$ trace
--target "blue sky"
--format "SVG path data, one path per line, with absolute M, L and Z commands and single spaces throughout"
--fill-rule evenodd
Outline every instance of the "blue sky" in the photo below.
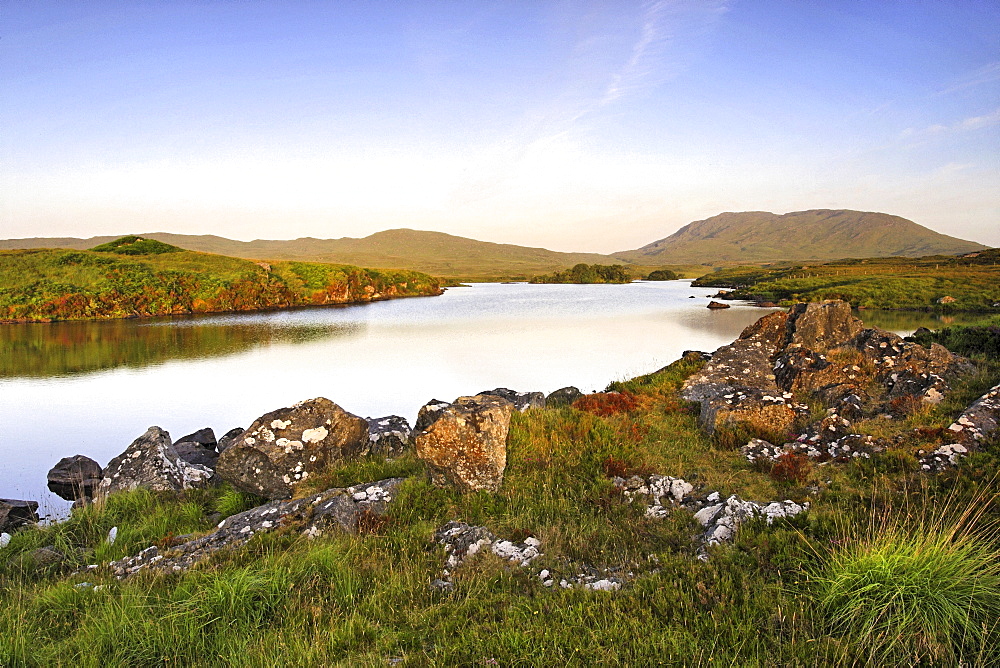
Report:
M 188 2 L 3 0 L 0 11 L 0 237 L 85 236 L 145 231 L 212 233 L 240 239 L 361 236 L 395 227 L 438 230 L 475 238 L 568 250 L 617 251 L 651 243 L 689 222 L 725 211 L 846 208 L 894 213 L 948 234 L 1000 246 L 1000 4 L 990 1 L 876 1 L 728 0 L 637 2 L 532 1 L 338 2 Z

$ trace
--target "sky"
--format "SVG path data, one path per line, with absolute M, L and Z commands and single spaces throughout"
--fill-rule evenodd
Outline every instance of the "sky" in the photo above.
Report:
M 440 231 L 483 240 L 576 251 L 611 252 L 636 248 L 671 234 L 683 225 L 727 211 L 843 208 L 896 214 L 946 234 L 1000 247 L 1000 3 L 990 0 L 663 0 L 647 2 L 567 0 L 345 1 L 3 0 L 0 4 L 0 238 L 119 234 L 161 231 L 255 239 L 360 237 L 398 227 Z

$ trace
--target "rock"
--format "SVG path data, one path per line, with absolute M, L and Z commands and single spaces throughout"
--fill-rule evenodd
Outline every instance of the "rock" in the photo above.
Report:
M 755 388 L 738 388 L 729 393 L 703 401 L 699 421 L 702 427 L 710 434 L 722 427 L 731 428 L 744 427 L 759 433 L 790 432 L 798 415 L 806 411 L 806 407 L 792 402 L 786 397 L 778 393 L 770 394 Z
M 10 533 L 4 532 L 0 532 L 0 550 L 6 547 L 11 543 L 12 537 Z
M 501 485 L 506 464 L 506 442 L 513 406 L 505 399 L 489 395 L 478 395 L 474 397 L 461 397 L 454 403 L 439 410 L 437 419 L 415 438 L 417 456 L 429 465 L 433 483 L 439 486 L 453 486 L 464 492 L 479 490 L 496 491 Z
M 988 437 L 995 433 L 1000 425 L 1000 385 L 996 385 L 970 405 L 947 429 L 954 441 L 967 447 L 977 448 Z
M 412 445 L 412 431 L 406 419 L 399 416 L 392 415 L 380 418 L 366 418 L 369 431 L 369 453 L 387 457 L 397 456 Z
M 179 442 L 174 447 L 175 450 L 182 459 L 190 464 L 195 464 L 203 466 L 210 469 L 214 469 L 217 463 L 219 454 L 214 449 L 210 449 L 197 443 L 189 442 Z
M 759 301 L 754 304 L 755 306 L 763 308 L 775 308 L 779 305 L 772 301 L 768 301 Z
M 58 550 L 53 545 L 49 545 L 32 550 L 25 555 L 30 563 L 36 568 L 43 569 L 55 566 L 59 564 L 66 558 L 65 554 Z
M 711 353 L 695 350 L 684 350 L 681 359 L 688 362 L 711 361 L 713 357 Z
M 760 461 L 776 461 L 785 451 L 784 447 L 774 445 L 767 441 L 758 438 L 754 438 L 741 448 L 741 453 L 745 456 L 748 461 L 752 463 Z
M 583 396 L 583 393 L 577 388 L 573 386 L 569 386 L 555 390 L 546 397 L 546 406 L 551 408 L 571 405 L 576 400 Z
M 99 486 L 99 492 L 106 494 L 143 487 L 154 491 L 174 491 L 208 486 L 214 482 L 214 472 L 205 466 L 190 463 L 182 459 L 171 443 L 169 433 L 153 425 L 121 454 L 112 460 L 104 470 L 104 476 Z
M 796 304 L 791 307 L 788 314 L 787 330 L 789 334 L 788 345 L 792 347 L 802 347 L 821 352 L 843 345 L 859 334 L 864 328 L 862 321 L 853 316 L 849 302 L 838 300 L 827 300 L 820 303 Z
M 316 398 L 268 413 L 259 418 L 219 456 L 216 470 L 221 477 L 242 491 L 272 499 L 291 498 L 293 487 L 332 463 L 366 454 L 370 447 L 368 422 L 346 411 L 328 399 Z
M 922 470 L 930 472 L 939 472 L 956 466 L 961 458 L 965 457 L 969 451 L 964 445 L 958 444 L 947 444 L 941 446 L 932 452 L 920 458 L 919 462 Z
M 233 549 L 246 543 L 256 534 L 274 531 L 280 528 L 290 529 L 312 539 L 330 531 L 356 532 L 365 516 L 382 516 L 394 497 L 396 487 L 402 482 L 403 478 L 391 478 L 375 482 L 344 488 L 334 488 L 305 498 L 288 501 L 276 500 L 222 520 L 213 532 L 201 537 L 191 539 L 170 548 L 147 547 L 136 555 L 110 563 L 110 569 L 120 580 L 143 570 L 172 573 L 185 570 L 224 549 Z
M 479 393 L 485 395 L 497 396 L 505 399 L 510 402 L 516 411 L 523 412 L 530 408 L 546 408 L 546 399 L 544 394 L 540 392 L 519 392 L 505 388 L 496 388 L 496 389 Z
M 196 444 L 214 451 L 217 446 L 217 441 L 213 431 L 209 426 L 193 433 L 178 439 L 174 444 L 175 447 L 182 443 L 189 443 Z
M 731 305 L 721 303 L 713 300 L 708 303 L 707 308 L 710 309 L 726 309 L 731 308 Z
M 453 521 L 445 524 L 435 532 L 434 537 L 437 542 L 444 545 L 447 555 L 446 567 L 449 572 L 460 566 L 464 561 L 475 554 L 488 550 L 502 559 L 512 562 L 523 568 L 542 555 L 540 551 L 541 542 L 533 537 L 528 537 L 522 542 L 516 542 L 500 539 L 485 527 L 470 525 L 466 523 Z
M 74 501 L 81 498 L 92 498 L 103 477 L 103 470 L 97 462 L 83 455 L 62 458 L 47 474 L 47 485 L 49 490 L 66 500 Z
M 243 428 L 236 427 L 230 430 L 217 442 L 217 450 L 220 454 L 223 452 L 241 437 L 245 431 Z
M 38 503 L 34 501 L 9 499 L 0 499 L 0 531 L 5 532 L 11 532 L 27 524 L 38 522 L 39 518 L 37 514 Z
M 451 405 L 450 403 L 443 401 L 432 399 L 419 410 L 417 419 L 413 429 L 413 433 L 418 433 L 426 430 L 440 415 L 442 410 Z

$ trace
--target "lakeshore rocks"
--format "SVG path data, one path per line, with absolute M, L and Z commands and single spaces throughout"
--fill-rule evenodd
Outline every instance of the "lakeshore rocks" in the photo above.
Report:
M 583 396 L 583 393 L 577 388 L 573 386 L 569 386 L 555 390 L 546 397 L 546 406 L 551 408 L 570 405 L 575 401 Z
M 248 542 L 254 535 L 274 531 L 280 528 L 290 528 L 311 539 L 332 531 L 356 532 L 363 527 L 368 517 L 383 515 L 403 478 L 391 478 L 344 488 L 334 488 L 305 498 L 288 501 L 276 500 L 222 520 L 212 533 L 185 541 L 168 548 L 150 546 L 134 556 L 110 563 L 110 569 L 117 578 L 123 579 L 143 570 L 159 572 L 176 572 L 186 570 L 221 550 L 236 548 Z
M 334 462 L 355 457 L 367 453 L 369 446 L 369 426 L 365 420 L 346 411 L 328 399 L 316 398 L 270 412 L 259 418 L 218 457 L 217 474 L 240 490 L 271 499 L 286 499 L 291 497 L 294 486 Z
M 39 522 L 39 518 L 37 514 L 38 502 L 28 500 L 6 499 L 0 499 L 0 532 L 11 532 L 25 525 Z
M 47 485 L 49 490 L 66 500 L 72 501 L 93 497 L 103 477 L 103 470 L 97 462 L 83 455 L 62 458 L 47 474 Z
M 731 308 L 731 305 L 718 302 L 713 300 L 709 302 L 706 308 L 715 310 L 720 309 L 726 309 Z
M 723 425 L 745 427 L 760 434 L 786 431 L 806 414 L 804 402 L 813 398 L 838 411 L 839 419 L 856 420 L 868 413 L 904 413 L 912 402 L 937 403 L 949 389 L 948 380 L 971 368 L 969 362 L 936 344 L 926 348 L 879 329 L 865 329 L 862 322 L 851 314 L 850 304 L 836 299 L 824 302 L 794 305 L 788 312 L 771 313 L 745 329 L 736 341 L 717 350 L 707 364 L 685 382 L 680 395 L 686 400 L 702 402 L 702 426 L 711 432 Z M 813 425 L 810 437 L 826 430 L 830 425 Z M 848 435 L 842 429 L 836 433 L 838 438 Z
M 452 404 L 434 411 L 438 418 L 415 437 L 416 455 L 428 464 L 434 484 L 440 486 L 453 486 L 464 492 L 480 490 L 496 491 L 501 485 L 506 464 L 506 443 L 513 406 L 505 399 L 490 395 L 479 395 L 472 397 L 461 397 Z
M 99 493 L 108 494 L 142 487 L 155 491 L 176 491 L 207 486 L 214 483 L 214 470 L 202 465 L 189 463 L 182 458 L 172 444 L 169 433 L 156 426 L 152 426 L 120 455 L 111 460 L 104 470 L 104 476 L 98 488 Z
M 387 417 L 377 418 L 366 418 L 369 431 L 368 439 L 369 439 L 368 451 L 372 454 L 388 457 L 396 457 L 412 445 L 412 431 L 407 420 L 399 416 L 392 415 Z
M 524 412 L 530 408 L 546 408 L 546 398 L 544 394 L 540 392 L 519 392 L 505 388 L 496 388 L 496 389 L 483 392 L 479 395 L 486 395 L 497 396 L 507 400 L 513 405 L 514 409 L 520 412 Z

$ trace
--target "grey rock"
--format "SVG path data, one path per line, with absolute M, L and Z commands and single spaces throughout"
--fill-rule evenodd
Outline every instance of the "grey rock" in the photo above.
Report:
M 195 464 L 203 466 L 210 469 L 214 469 L 220 454 L 214 450 L 194 442 L 183 441 L 175 444 L 174 449 L 182 459 L 190 464 Z
M 291 498 L 294 486 L 333 463 L 367 454 L 370 446 L 368 423 L 363 419 L 346 411 L 328 399 L 316 398 L 268 413 L 260 417 L 237 439 L 219 455 L 216 470 L 221 477 L 242 491 L 272 499 Z
M 104 470 L 104 476 L 99 486 L 99 493 L 107 494 L 139 488 L 145 488 L 155 491 L 175 491 L 209 486 L 215 482 L 214 472 L 205 466 L 190 463 L 181 458 L 171 442 L 169 433 L 153 425 L 120 455 L 112 460 Z
M 583 396 L 583 393 L 577 388 L 573 386 L 569 386 L 555 390 L 546 397 L 546 406 L 552 408 L 570 405 L 575 401 Z
M 435 421 L 439 418 L 443 409 L 451 405 L 448 402 L 432 399 L 419 410 L 417 419 L 412 430 L 415 434 L 424 431 Z
M 382 516 L 392 501 L 397 487 L 405 479 L 391 478 L 385 480 L 342 488 L 334 488 L 302 499 L 273 501 L 222 520 L 214 531 L 206 535 L 188 540 L 170 548 L 147 547 L 136 555 L 111 563 L 110 567 L 115 576 L 122 579 L 144 570 L 169 573 L 183 571 L 203 561 L 221 550 L 235 549 L 247 543 L 254 535 L 271 532 L 281 528 L 289 528 L 309 538 L 315 538 L 332 531 L 356 532 L 363 517 L 368 514 Z
M 47 485 L 49 490 L 66 500 L 74 501 L 81 498 L 88 498 L 93 497 L 103 477 L 103 471 L 100 465 L 94 460 L 82 455 L 62 458 L 47 474 Z
M 39 519 L 37 513 L 38 503 L 30 500 L 0 499 L 0 531 L 5 532 L 11 532 L 27 524 L 37 523 Z
M 209 426 L 198 431 L 180 438 L 174 443 L 175 447 L 182 443 L 191 443 L 196 444 L 208 449 L 215 450 L 217 445 L 217 441 L 213 430 Z
M 369 434 L 369 450 L 371 454 L 389 457 L 398 456 L 412 445 L 412 439 L 413 433 L 407 420 L 401 416 L 392 415 L 380 418 L 366 418 Z
M 217 442 L 217 451 L 220 453 L 224 452 L 227 448 L 239 439 L 246 430 L 242 428 L 238 427 L 230 430 Z
M 516 411 L 523 412 L 531 408 L 546 408 L 546 398 L 544 394 L 540 392 L 519 392 L 505 388 L 497 388 L 495 389 L 479 393 L 485 395 L 497 396 L 505 399 L 511 403 Z

